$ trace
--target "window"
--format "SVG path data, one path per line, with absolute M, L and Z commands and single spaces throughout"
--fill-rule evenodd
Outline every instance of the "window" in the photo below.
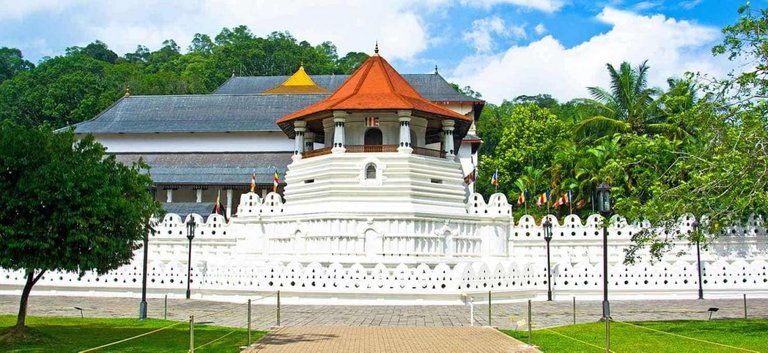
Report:
M 366 167 L 366 175 L 365 179 L 376 179 L 376 166 L 373 164 L 368 164 Z
M 366 131 L 364 138 L 364 145 L 382 145 L 383 143 L 383 138 L 381 130 L 377 128 L 371 128 Z

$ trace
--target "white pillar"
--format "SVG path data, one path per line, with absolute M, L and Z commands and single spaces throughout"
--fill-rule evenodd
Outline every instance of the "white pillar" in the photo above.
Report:
M 304 151 L 310 151 L 314 150 L 314 146 L 315 134 L 311 132 L 308 131 L 304 133 Z
M 232 212 L 231 213 L 232 208 L 233 190 L 231 189 L 227 189 L 226 192 L 226 199 L 227 197 L 226 204 L 226 218 L 229 219 L 231 218 Z
M 170 188 L 166 190 L 167 196 L 166 203 L 172 203 L 173 201 L 173 189 L 170 189 Z
M 443 150 L 446 154 L 446 159 L 453 159 L 455 156 L 454 143 L 453 134 L 455 122 L 452 120 L 446 119 L 442 121 L 443 136 L 444 136 Z
M 345 146 L 345 124 L 348 114 L 343 111 L 333 111 L 334 120 L 334 144 L 332 149 L 332 153 L 344 153 L 345 151 L 344 144 Z
M 196 201 L 197 203 L 201 203 L 202 202 L 202 198 L 203 190 L 201 188 L 197 188 L 199 189 L 196 189 Z
M 412 153 L 413 149 L 411 145 L 410 127 L 411 115 L 411 110 L 399 110 L 398 114 L 400 126 L 398 152 L 409 154 Z
M 304 134 L 306 130 L 306 121 L 297 120 L 299 121 L 294 121 L 295 141 L 294 160 L 303 158 L 301 155 L 304 151 Z

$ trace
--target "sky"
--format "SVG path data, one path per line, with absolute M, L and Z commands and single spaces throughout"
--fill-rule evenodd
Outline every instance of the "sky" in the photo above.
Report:
M 180 0 L 176 1 L 128 0 L 109 1 L 67 0 L 0 0 L 0 46 L 19 48 L 31 62 L 63 54 L 69 46 L 84 46 L 99 39 L 120 55 L 134 51 L 139 43 L 155 51 L 165 39 L 173 39 L 183 48 L 187 48 L 195 32 L 215 36 L 223 27 L 248 26 L 255 35 L 265 36 L 274 31 L 287 31 L 299 40 L 305 40 L 315 45 L 327 40 L 336 44 L 340 57 L 351 51 L 372 53 L 375 41 L 379 42 L 380 52 L 400 73 L 431 73 L 437 65 L 439 73 L 448 80 L 480 92 L 485 100 L 497 104 L 521 95 L 549 94 L 562 101 L 588 96 L 587 86 L 608 86 L 607 63 L 617 66 L 625 60 L 636 66 L 647 59 L 649 67 L 649 85 L 665 88 L 667 78 L 678 77 L 688 71 L 721 77 L 737 66 L 723 57 L 712 57 L 711 48 L 722 40 L 721 28 L 738 20 L 737 8 L 745 1 L 726 0 L 642 1 L 616 0 L 389 0 L 385 1 L 321 0 Z M 766 8 L 768 0 L 752 0 L 752 8 Z

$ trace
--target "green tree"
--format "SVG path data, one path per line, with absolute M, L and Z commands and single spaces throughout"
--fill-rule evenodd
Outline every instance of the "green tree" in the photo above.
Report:
M 577 125 L 575 130 L 577 137 L 588 140 L 592 140 L 607 136 L 611 136 L 615 133 L 633 133 L 637 134 L 652 133 L 662 133 L 674 131 L 675 127 L 667 123 L 655 113 L 655 103 L 654 98 L 659 94 L 658 90 L 647 87 L 647 74 L 649 67 L 645 61 L 635 69 L 627 62 L 623 62 L 618 70 L 611 64 L 606 65 L 610 76 L 611 86 L 609 90 L 598 87 L 588 87 L 593 98 L 591 102 L 599 114 L 583 120 Z
M 21 296 L 16 329 L 24 328 L 29 294 L 36 283 L 48 271 L 64 271 L 82 274 L 86 271 L 95 271 L 101 274 L 130 262 L 139 242 L 151 229 L 149 222 L 151 215 L 161 213 L 160 206 L 148 192 L 152 186 L 151 178 L 141 170 L 147 167 L 141 163 L 129 167 L 120 164 L 111 156 L 105 158 L 105 149 L 89 135 L 78 141 L 72 132 L 54 133 L 50 128 L 24 128 L 6 121 L 0 125 L 0 188 L 7 191 L 0 196 L 0 267 L 23 271 L 26 280 Z
M 34 66 L 32 63 L 24 59 L 22 53 L 19 49 L 14 48 L 2 47 L 0 50 L 0 83 L 15 76 L 19 72 L 31 70 Z

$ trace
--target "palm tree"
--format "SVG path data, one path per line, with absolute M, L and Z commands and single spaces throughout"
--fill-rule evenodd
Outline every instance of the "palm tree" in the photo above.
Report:
M 666 133 L 671 130 L 675 130 L 674 126 L 666 123 L 664 119 L 656 113 L 656 104 L 654 98 L 659 95 L 659 90 L 647 87 L 647 75 L 649 67 L 646 60 L 636 68 L 632 68 L 629 62 L 622 62 L 617 71 L 612 64 L 606 64 L 611 80 L 610 91 L 600 87 L 588 87 L 593 99 L 589 101 L 593 104 L 598 114 L 584 120 L 576 126 L 577 137 L 588 140 L 593 140 L 619 133 L 633 133 L 637 134 L 656 133 Z

